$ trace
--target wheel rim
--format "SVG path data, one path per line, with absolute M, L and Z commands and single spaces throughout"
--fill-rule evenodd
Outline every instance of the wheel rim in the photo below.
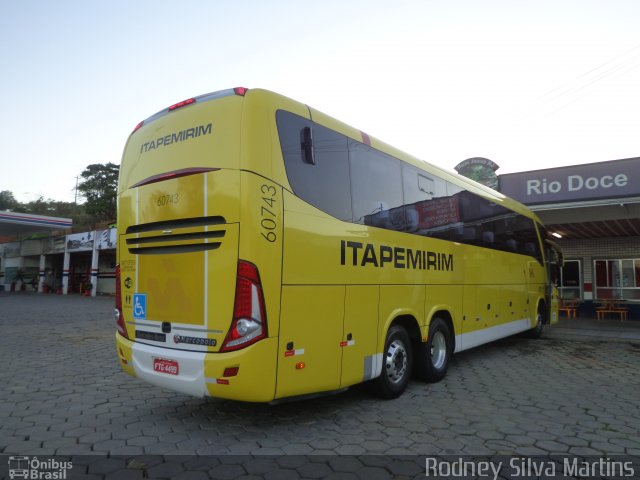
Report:
M 394 340 L 389 346 L 386 357 L 386 374 L 390 381 L 395 384 L 402 382 L 406 374 L 408 366 L 408 357 L 405 345 L 399 340 Z
M 435 369 L 441 369 L 444 365 L 446 361 L 447 351 L 446 339 L 444 335 L 441 331 L 436 331 L 432 339 L 430 352 L 431 360 L 432 364 Z
M 538 313 L 537 315 L 536 330 L 538 331 L 542 331 L 543 327 L 543 318 L 541 313 Z

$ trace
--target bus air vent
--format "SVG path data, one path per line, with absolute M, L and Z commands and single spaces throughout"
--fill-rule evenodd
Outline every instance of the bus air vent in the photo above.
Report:
M 126 234 L 149 232 L 157 230 L 170 230 L 178 228 L 185 228 L 201 226 L 219 225 L 227 223 L 223 216 L 209 216 L 207 217 L 196 217 L 153 222 L 129 226 L 126 230 Z
M 226 223 L 224 218 L 220 216 L 210 216 L 162 221 L 130 226 L 126 230 L 126 234 L 131 236 L 125 240 L 128 250 L 131 254 L 142 255 L 174 254 L 199 252 L 217 249 L 221 246 L 222 240 L 227 232 L 219 226 Z M 217 226 L 215 230 L 184 231 L 184 229 L 191 228 Z
M 211 250 L 219 248 L 221 244 L 220 242 L 213 242 L 211 243 L 190 244 L 180 245 L 154 246 L 129 248 L 129 252 L 133 254 L 167 254 L 190 253 Z

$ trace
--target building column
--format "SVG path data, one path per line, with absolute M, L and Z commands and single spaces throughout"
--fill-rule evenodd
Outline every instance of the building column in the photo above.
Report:
M 97 248 L 97 242 L 94 242 L 94 246 L 92 252 L 91 269 L 90 280 L 92 287 L 91 292 L 91 296 L 95 297 L 97 292 L 98 276 L 98 269 L 99 251 Z
M 43 286 L 45 279 L 45 274 L 46 256 L 43 254 L 41 254 L 39 260 L 39 276 L 38 287 L 37 289 L 38 293 L 43 293 Z
M 63 264 L 62 283 L 62 295 L 68 295 L 69 279 L 70 270 L 69 272 L 70 263 L 70 253 L 65 251 Z

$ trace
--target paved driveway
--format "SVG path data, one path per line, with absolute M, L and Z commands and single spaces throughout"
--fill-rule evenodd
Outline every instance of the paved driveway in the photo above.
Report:
M 554 454 L 591 455 L 640 454 L 640 341 L 633 338 L 608 339 L 597 336 L 572 335 L 565 329 L 552 330 L 545 340 L 510 338 L 454 356 L 447 378 L 436 385 L 413 382 L 398 400 L 382 401 L 371 397 L 365 388 L 357 387 L 339 395 L 273 406 L 194 398 L 153 387 L 121 372 L 114 351 L 113 298 L 0 293 L 0 454 L 30 456 L 99 454 L 86 469 L 99 476 L 129 463 L 129 475 L 171 476 L 187 469 L 183 463 L 197 461 L 193 456 L 167 463 L 151 456 L 132 464 L 130 458 L 137 455 L 219 455 L 200 468 L 218 478 L 255 474 L 287 479 L 287 474 L 311 477 L 339 473 L 342 478 L 383 478 L 400 474 L 376 456 L 360 457 L 367 454 L 417 455 L 423 470 L 405 464 L 406 474 L 424 477 L 425 455 L 539 455 Z M 256 455 L 247 468 L 247 458 L 232 455 Z

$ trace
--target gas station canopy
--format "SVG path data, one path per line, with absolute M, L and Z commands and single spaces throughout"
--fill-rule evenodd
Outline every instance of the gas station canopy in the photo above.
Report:
M 47 232 L 53 230 L 70 229 L 72 226 L 72 220 L 68 218 L 54 217 L 22 213 L 4 211 L 0 211 L 0 236 L 8 236 Z

